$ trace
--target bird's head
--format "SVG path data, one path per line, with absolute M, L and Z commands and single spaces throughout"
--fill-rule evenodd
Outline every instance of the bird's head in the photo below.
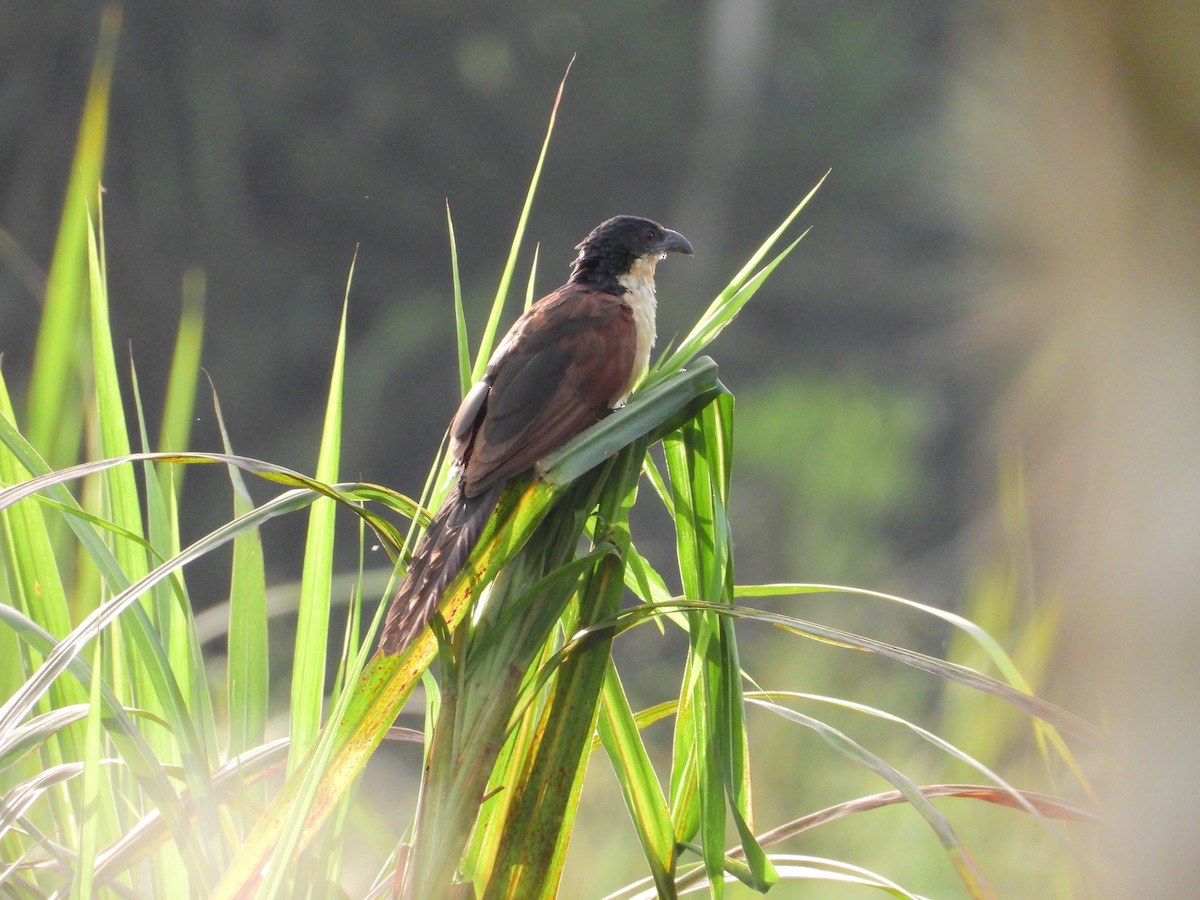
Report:
M 677 252 L 692 255 L 694 251 L 690 242 L 681 234 L 646 218 L 622 215 L 607 220 L 596 227 L 576 248 L 579 252 L 573 264 L 572 279 L 608 287 L 632 271 L 636 263 L 646 262 L 651 273 L 655 263 L 668 253 Z

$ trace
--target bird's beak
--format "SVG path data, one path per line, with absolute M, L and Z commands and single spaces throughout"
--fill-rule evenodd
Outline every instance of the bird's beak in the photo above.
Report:
M 676 252 L 683 253 L 687 255 L 694 255 L 694 251 L 692 245 L 688 239 L 678 232 L 669 229 L 665 229 L 665 233 L 657 248 L 659 253 L 664 254 L 671 252 Z

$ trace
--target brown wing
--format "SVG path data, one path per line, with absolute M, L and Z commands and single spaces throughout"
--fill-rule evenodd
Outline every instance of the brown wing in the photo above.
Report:
M 537 303 L 518 320 L 492 356 L 484 380 L 489 387 L 471 391 L 452 427 L 464 466 L 463 491 L 468 498 L 524 470 L 599 419 L 628 384 L 634 361 L 636 331 L 630 307 L 616 296 L 570 284 L 558 290 Z

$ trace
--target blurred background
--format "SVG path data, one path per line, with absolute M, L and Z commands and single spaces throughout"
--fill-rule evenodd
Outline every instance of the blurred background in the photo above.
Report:
M 647 214 L 688 235 L 698 253 L 659 268 L 660 347 L 684 332 L 750 252 L 828 168 L 833 172 L 801 219 L 813 231 L 711 351 L 738 403 L 733 524 L 740 582 L 852 583 L 968 613 L 993 629 L 1047 696 L 1109 727 L 1113 745 L 1086 758 L 1113 822 L 1111 896 L 1176 897 L 1200 895 L 1194 858 L 1200 562 L 1200 272 L 1200 6 L 1187 2 L 922 3 L 743 0 L 381 4 L 191 3 L 164 0 L 125 6 L 113 95 L 103 206 L 115 334 L 135 357 L 153 428 L 187 273 L 204 275 L 205 361 L 237 452 L 311 472 L 350 259 L 359 248 L 351 293 L 342 475 L 417 493 L 457 399 L 446 201 L 453 212 L 470 329 L 478 335 L 508 247 L 561 74 L 574 61 L 517 273 L 521 285 L 538 245 L 537 296 L 562 282 L 577 240 L 615 213 Z M 21 396 L 100 18 L 95 2 L 0 0 L 0 364 Z M 1029 728 L 886 669 L 843 668 L 844 654 L 751 637 L 756 670 L 774 682 L 944 717 L 944 732 L 990 760 L 1019 755 Z M 953 651 L 925 620 L 843 598 L 803 600 L 787 610 L 929 652 Z M 767 743 L 796 783 L 760 804 L 765 825 L 869 789 L 810 774 L 816 749 L 790 733 Z M 1028 854 L 1045 836 L 1009 815 L 993 851 L 1018 862 L 1008 896 L 1077 881 Z M 878 832 L 855 831 L 871 865 L 921 886 L 923 858 L 880 811 Z M 601 810 L 575 837 L 581 885 L 634 844 Z M 229 517 L 229 496 L 190 475 L 185 501 L 196 536 Z M 281 584 L 296 576 L 304 523 L 299 517 L 268 533 L 268 567 Z M 201 568 L 189 581 L 198 608 L 222 601 L 226 580 Z M 220 449 L 213 416 L 200 416 L 190 449 Z M 640 546 L 661 556 L 671 548 L 648 521 Z

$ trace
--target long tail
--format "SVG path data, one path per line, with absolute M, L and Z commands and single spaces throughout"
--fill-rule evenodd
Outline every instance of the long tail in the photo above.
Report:
M 459 486 L 455 486 L 447 496 L 416 549 L 410 567 L 387 612 L 380 641 L 380 651 L 388 655 L 399 653 L 422 629 L 437 607 L 449 583 L 464 567 L 496 504 L 503 484 L 497 484 L 475 497 L 463 497 Z

